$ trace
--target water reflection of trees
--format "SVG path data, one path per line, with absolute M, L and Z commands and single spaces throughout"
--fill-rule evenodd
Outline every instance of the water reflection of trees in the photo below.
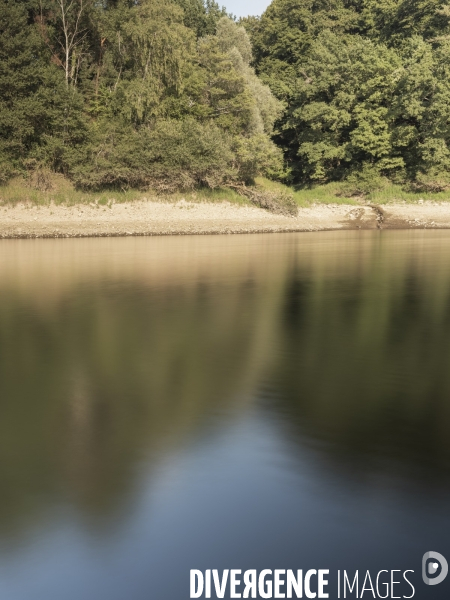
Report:
M 109 514 L 132 494 L 140 461 L 150 463 L 174 448 L 178 449 L 230 413 L 239 416 L 262 379 L 276 390 L 269 415 L 278 410 L 291 439 L 301 444 L 319 439 L 322 455 L 338 467 L 358 461 L 362 471 L 388 470 L 399 465 L 415 478 L 419 463 L 434 477 L 448 477 L 450 458 L 450 240 L 435 232 L 431 241 L 415 232 L 408 243 L 406 234 L 371 235 L 252 237 L 250 242 L 197 240 L 197 251 L 186 262 L 184 242 L 177 241 L 161 266 L 162 246 L 157 261 L 123 251 L 118 264 L 109 258 L 112 247 L 88 246 L 96 250 L 95 261 L 49 263 L 47 255 L 42 264 L 16 257 L 17 275 L 0 267 L 0 354 L 0 530 L 19 527 L 52 502 L 67 499 L 88 515 Z M 203 244 L 210 244 L 211 252 L 199 252 Z
M 278 363 L 277 385 L 288 408 L 291 431 L 297 439 L 320 440 L 322 452 L 338 467 L 347 467 L 360 475 L 387 473 L 420 480 L 424 477 L 435 482 L 450 482 L 450 239 L 447 233 L 415 234 L 404 233 L 385 236 L 359 247 L 359 252 L 329 258 L 328 263 L 320 254 L 309 261 L 297 260 L 289 280 L 283 308 L 283 346 L 289 359 Z
M 132 491 L 140 461 L 150 464 L 172 448 L 177 448 L 220 418 L 220 413 L 237 414 L 245 408 L 246 390 L 252 390 L 268 354 L 281 299 L 281 287 L 277 273 L 267 279 L 263 268 L 253 268 L 246 260 L 232 261 L 225 271 L 216 259 L 196 262 L 192 266 L 194 277 L 180 272 L 177 265 L 167 259 L 167 269 L 137 270 L 134 261 L 129 264 L 134 276 L 110 272 L 110 260 L 105 256 L 105 270 L 98 266 L 93 279 L 77 267 L 71 284 L 66 271 L 60 282 L 46 269 L 31 287 L 11 276 L 1 289 L 0 308 L 0 528 L 15 527 L 52 502 L 69 501 L 88 514 L 101 515 L 118 508 Z M 86 272 L 90 273 L 93 265 L 86 261 Z M 170 277 L 171 266 L 178 276 Z

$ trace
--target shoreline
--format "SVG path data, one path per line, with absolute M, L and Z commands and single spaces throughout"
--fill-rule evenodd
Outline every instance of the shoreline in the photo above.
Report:
M 331 204 L 319 204 L 306 208 L 300 208 L 296 217 L 278 215 L 253 206 L 241 206 L 227 202 L 207 203 L 195 203 L 182 200 L 176 203 L 141 201 L 104 206 L 95 204 L 68 206 L 61 205 L 33 206 L 19 204 L 14 206 L 0 205 L 0 239 L 107 237 L 178 235 L 197 235 L 253 233 L 308 232 L 316 231 L 396 229 L 450 229 L 450 203 L 425 202 L 421 204 L 357 205 Z

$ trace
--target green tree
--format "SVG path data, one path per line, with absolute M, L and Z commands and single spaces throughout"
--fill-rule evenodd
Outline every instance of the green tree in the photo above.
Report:
M 4 180 L 18 169 L 23 168 L 23 159 L 40 144 L 42 137 L 51 133 L 56 104 L 53 97 L 58 87 L 58 75 L 54 66 L 50 64 L 48 53 L 37 26 L 33 21 L 30 3 L 5 0 L 0 3 L 0 180 Z
M 246 31 L 227 17 L 214 0 L 190 0 L 175 2 L 168 0 L 31 0 L 24 2 L 5 0 L 0 6 L 0 151 L 1 179 L 5 180 L 15 171 L 29 167 L 46 167 L 65 174 L 82 187 L 121 186 L 157 187 L 162 190 L 200 185 L 216 186 L 238 181 L 252 181 L 258 173 L 283 174 L 282 156 L 271 140 L 274 122 L 281 112 L 281 106 L 267 87 L 259 81 L 250 63 L 252 58 L 251 45 Z
M 294 0 L 274 0 L 262 17 L 243 21 L 253 40 L 256 71 L 277 97 L 285 103 L 285 110 L 277 125 L 276 141 L 282 147 L 295 181 L 306 183 L 362 177 L 367 179 L 385 176 L 439 189 L 448 184 L 450 138 L 447 126 L 450 77 L 447 69 L 450 7 L 435 0 L 334 0 L 330 3 Z
M 214 35 L 216 30 L 217 23 L 220 18 L 227 15 L 225 7 L 220 7 L 218 3 L 213 0 L 176 0 L 176 3 L 183 9 L 184 17 L 183 21 L 186 26 L 194 31 L 198 37 L 203 37 L 207 35 Z
M 319 181 L 340 178 L 351 170 L 365 164 L 376 164 L 385 171 L 404 167 L 404 162 L 398 153 L 393 134 L 396 122 L 393 106 L 397 83 L 402 66 L 401 60 L 395 51 L 358 36 L 343 36 L 324 31 L 312 45 L 304 65 L 304 75 L 297 78 L 293 87 L 293 95 L 284 126 L 291 160 L 296 167 L 296 176 L 300 179 Z

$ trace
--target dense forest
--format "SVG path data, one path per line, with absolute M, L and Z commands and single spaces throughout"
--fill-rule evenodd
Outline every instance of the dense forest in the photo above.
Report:
M 404 184 L 434 191 L 445 189 L 450 183 L 450 5 L 440 0 L 274 0 L 260 19 L 248 18 L 245 25 L 251 34 L 257 72 L 284 106 L 284 112 L 277 126 L 276 142 L 284 150 L 293 181 L 305 183 L 348 180 L 358 187 L 375 187 L 382 177 Z
M 282 105 L 256 76 L 250 64 L 252 57 L 250 41 L 243 27 L 236 25 L 213 1 L 203 4 L 202 0 L 180 0 L 180 5 L 168 0 L 21 0 L 0 0 L 0 177 L 5 180 L 16 172 L 46 168 L 65 174 L 81 187 L 124 186 L 147 187 L 170 191 L 175 188 L 190 188 L 200 185 L 215 187 L 231 182 L 249 182 L 260 172 L 275 177 L 283 174 L 282 153 L 271 140 L 273 123 L 281 115 Z
M 253 183 L 257 175 L 305 186 L 332 181 L 347 181 L 356 189 L 376 186 L 383 179 L 414 188 L 438 191 L 450 186 L 450 6 L 437 0 L 274 0 L 262 17 L 249 17 L 237 23 L 213 0 L 0 0 L 0 182 L 46 170 L 64 174 L 82 189 L 133 187 L 166 191 Z

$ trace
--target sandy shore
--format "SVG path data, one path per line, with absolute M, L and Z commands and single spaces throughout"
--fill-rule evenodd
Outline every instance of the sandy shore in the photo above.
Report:
M 320 205 L 299 209 L 298 217 L 288 217 L 272 214 L 264 210 L 249 206 L 241 206 L 228 203 L 189 203 L 183 200 L 175 204 L 145 201 L 126 204 L 117 204 L 110 206 L 80 205 L 75 207 L 53 206 L 42 207 L 19 205 L 12 207 L 0 206 L 0 238 L 85 237 L 144 235 L 237 233 L 366 229 L 445 228 L 450 228 L 450 204 L 424 203 L 419 205 L 401 204 L 383 207 L 340 205 Z

